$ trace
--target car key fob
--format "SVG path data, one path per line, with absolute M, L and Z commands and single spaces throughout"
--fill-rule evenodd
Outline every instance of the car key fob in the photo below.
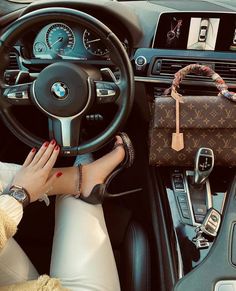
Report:
M 209 236 L 215 237 L 217 234 L 220 226 L 221 220 L 221 215 L 216 209 L 212 208 L 210 208 L 207 213 L 201 226 L 200 227 L 201 231 L 205 234 Z

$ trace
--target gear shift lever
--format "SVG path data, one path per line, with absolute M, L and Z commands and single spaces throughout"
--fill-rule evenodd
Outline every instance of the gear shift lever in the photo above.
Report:
M 213 169 L 214 163 L 214 154 L 212 149 L 208 148 L 204 148 L 202 147 L 197 151 L 195 159 L 194 176 L 194 184 L 199 185 L 204 183 L 204 182 L 208 177 Z

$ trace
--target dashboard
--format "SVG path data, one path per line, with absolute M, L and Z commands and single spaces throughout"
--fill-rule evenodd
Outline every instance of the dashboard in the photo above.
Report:
M 91 2 L 87 0 L 80 1 L 74 0 L 46 1 L 40 0 L 28 5 L 22 10 L 22 14 L 47 7 L 66 7 L 80 10 L 97 18 L 112 30 L 118 37 L 123 44 L 130 58 L 133 68 L 136 81 L 147 85 L 148 90 L 158 82 L 170 84 L 176 71 L 189 64 L 194 63 L 207 64 L 217 71 L 225 79 L 230 81 L 230 86 L 235 87 L 236 75 L 236 2 L 221 0 L 216 3 L 200 0 L 188 1 L 184 0 L 172 1 L 167 0 L 145 1 L 126 1 L 120 2 L 116 1 L 100 0 Z M 40 70 L 43 66 L 43 60 L 46 65 L 59 59 L 72 60 L 77 60 L 81 63 L 88 63 L 100 66 L 99 68 L 106 67 L 110 62 L 110 51 L 101 37 L 81 25 L 71 22 L 63 22 L 59 20 L 55 22 L 49 20 L 38 27 L 32 27 L 32 33 L 22 37 L 20 45 L 20 56 L 19 63 L 28 68 L 37 71 L 36 64 Z M 203 83 L 209 85 L 206 79 Z M 18 10 L 15 11 L 20 16 Z
M 109 59 L 109 50 L 105 44 L 103 39 L 95 33 L 82 26 L 77 26 L 73 23 L 68 23 L 59 22 L 48 24 L 41 28 L 34 38 L 33 43 L 33 57 L 41 59 L 54 59 L 58 58 L 65 59 L 85 60 L 96 59 Z M 127 38 L 123 37 L 121 40 L 128 53 L 129 48 L 129 44 Z

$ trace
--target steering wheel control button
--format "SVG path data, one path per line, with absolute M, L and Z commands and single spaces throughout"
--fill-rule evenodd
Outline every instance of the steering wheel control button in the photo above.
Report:
M 100 103 L 110 103 L 115 101 L 119 94 L 119 90 L 117 85 L 115 83 L 107 82 L 96 82 L 96 90 L 97 102 Z
M 29 88 L 31 84 L 25 85 L 19 85 L 11 86 L 5 89 L 4 93 L 3 94 L 7 99 L 9 103 L 15 104 L 21 102 L 23 106 L 25 104 L 28 102 L 29 96 Z M 24 102 L 21 101 L 26 101 Z
M 6 84 L 10 85 L 14 85 L 16 82 L 18 75 L 20 71 L 18 70 L 7 70 L 6 72 L 5 70 L 4 76 L 4 80 L 6 83 Z
M 86 115 L 86 120 L 89 121 L 103 121 L 104 119 L 102 115 L 100 114 L 93 114 L 89 115 Z
M 53 84 L 51 88 L 51 91 L 55 97 L 56 98 L 59 100 L 63 100 L 68 97 L 69 91 L 69 87 L 68 89 L 67 85 L 62 82 L 57 82 Z

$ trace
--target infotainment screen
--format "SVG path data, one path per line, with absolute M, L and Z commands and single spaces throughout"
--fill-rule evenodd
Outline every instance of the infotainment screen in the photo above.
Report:
M 153 48 L 176 49 L 199 50 L 204 50 L 235 51 L 236 53 L 236 14 L 232 14 L 200 12 L 180 12 L 174 13 L 170 12 L 161 14 L 158 22 L 153 44 Z
M 202 50 L 215 50 L 216 41 L 217 37 L 220 19 L 218 18 L 209 18 L 191 17 L 190 24 L 189 32 L 188 34 L 187 49 Z

